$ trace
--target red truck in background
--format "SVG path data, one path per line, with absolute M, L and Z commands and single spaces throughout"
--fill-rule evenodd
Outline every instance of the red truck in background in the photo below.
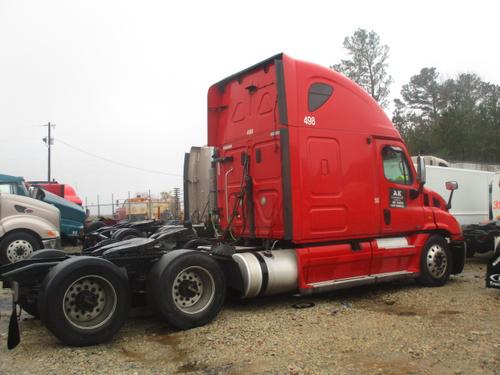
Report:
M 83 202 L 77 194 L 75 190 L 71 185 L 67 184 L 61 184 L 56 181 L 29 181 L 28 184 L 35 186 L 39 186 L 45 190 L 50 192 L 72 202 L 81 206 Z
M 187 219 L 183 226 L 167 226 L 149 237 L 107 242 L 87 249 L 84 254 L 72 256 L 56 250 L 43 250 L 31 259 L 0 267 L 0 281 L 15 292 L 7 347 L 12 348 L 19 342 L 16 305 L 39 316 L 43 324 L 63 342 L 70 345 L 87 345 L 108 341 L 120 328 L 126 319 L 132 300 L 137 304 L 146 297 L 153 309 L 172 326 L 183 329 L 204 325 L 214 319 L 222 307 L 228 289 L 244 298 L 274 294 L 298 292 L 302 295 L 406 277 L 417 278 L 423 285 L 438 286 L 446 283 L 450 275 L 462 272 L 465 259 L 465 245 L 459 224 L 449 212 L 444 198 L 425 187 L 425 164 L 419 158 L 416 171 L 401 137 L 383 111 L 365 91 L 339 73 L 279 54 L 214 84 L 208 91 L 208 143 L 215 152 L 202 154 L 213 161 L 203 164 L 200 158 L 188 154 L 185 160 L 185 189 L 190 190 L 197 178 L 192 171 L 202 164 L 209 188 L 196 190 L 199 196 L 216 195 L 206 205 L 210 213 L 206 228 L 199 230 Z M 185 212 L 190 216 L 189 199 L 185 199 Z M 455 189 L 457 185 L 450 181 L 449 190 Z M 206 238 L 211 226 L 213 237 Z

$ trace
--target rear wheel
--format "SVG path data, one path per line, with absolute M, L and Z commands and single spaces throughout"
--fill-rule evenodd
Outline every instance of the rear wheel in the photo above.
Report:
M 207 324 L 214 319 L 221 309 L 225 299 L 226 287 L 223 273 L 216 261 L 208 255 L 194 250 L 176 254 L 173 252 L 165 255 L 155 264 L 150 273 L 148 283 L 148 294 L 151 302 L 159 314 L 169 323 L 173 326 L 180 329 L 186 329 Z
M 66 344 L 76 346 L 83 346 L 101 343 L 110 340 L 124 323 L 130 307 L 130 298 L 127 281 L 117 266 L 108 261 L 98 258 L 81 256 L 69 259 L 60 263 L 51 270 L 43 282 L 38 304 L 38 310 L 42 321 L 53 334 Z
M 433 235 L 428 240 L 423 250 L 422 249 L 420 268 L 421 267 L 419 281 L 426 286 L 443 286 L 448 280 L 451 272 L 452 264 L 452 257 L 447 243 L 445 239 L 438 235 Z
M 41 248 L 39 241 L 31 234 L 24 232 L 16 232 L 5 235 L 0 244 L 0 264 L 7 264 L 16 262 L 27 258 L 36 251 Z
M 96 231 L 96 230 L 105 226 L 107 225 L 104 222 L 100 221 L 95 221 L 88 224 L 88 226 L 86 228 L 86 232 L 88 232 L 88 233 Z
M 118 241 L 122 241 L 134 238 L 140 237 L 144 237 L 143 233 L 140 231 L 134 228 L 122 228 L 124 229 L 120 229 L 113 233 L 114 234 L 110 237 L 115 240 Z

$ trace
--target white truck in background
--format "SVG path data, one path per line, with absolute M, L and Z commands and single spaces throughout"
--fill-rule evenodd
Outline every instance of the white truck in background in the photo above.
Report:
M 458 182 L 458 188 L 454 193 L 451 205 L 450 211 L 462 226 L 467 243 L 467 256 L 473 256 L 476 252 L 483 253 L 495 250 L 500 252 L 500 172 L 494 172 L 479 170 L 457 168 L 449 167 L 449 163 L 443 159 L 432 156 L 423 156 L 426 166 L 427 180 L 425 185 L 440 194 L 444 199 L 448 199 L 449 195 L 445 185 L 446 181 L 454 181 Z M 417 157 L 412 157 L 414 164 Z
M 490 191 L 492 182 L 496 173 L 483 171 L 434 166 L 427 166 L 426 171 L 427 177 L 426 185 L 438 193 L 447 200 L 449 194 L 445 186 L 445 181 L 458 181 L 458 188 L 454 193 L 450 211 L 462 226 L 483 223 L 492 220 Z

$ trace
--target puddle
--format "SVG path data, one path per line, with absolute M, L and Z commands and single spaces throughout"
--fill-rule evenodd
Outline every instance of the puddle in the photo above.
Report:
M 409 306 L 402 306 L 395 304 L 390 305 L 384 304 L 385 305 L 367 306 L 363 308 L 370 311 L 405 317 L 415 316 L 420 315 L 425 315 L 425 311 Z
M 199 362 L 188 362 L 186 363 L 181 365 L 177 368 L 176 373 L 182 374 L 186 373 L 199 372 L 199 371 L 206 372 L 206 370 L 208 370 L 206 365 L 198 363 Z
M 121 350 L 124 355 L 134 361 L 143 361 L 145 358 L 145 353 L 137 352 L 133 350 L 122 347 Z
M 194 362 L 189 361 L 188 355 L 188 351 L 180 347 L 182 340 L 181 334 L 177 333 L 170 333 L 166 334 L 158 334 L 153 337 L 152 340 L 162 345 L 168 346 L 172 351 L 172 360 L 186 364 L 181 366 L 190 367 L 190 362 L 191 364 Z M 195 371 L 194 369 L 190 371 Z
M 8 311 L 9 313 L 12 309 L 12 297 L 10 293 L 1 293 L 0 296 L 0 311 L 6 312 Z
M 452 310 L 441 310 L 443 311 L 439 311 L 438 314 L 443 315 L 456 315 L 464 313 L 462 311 Z

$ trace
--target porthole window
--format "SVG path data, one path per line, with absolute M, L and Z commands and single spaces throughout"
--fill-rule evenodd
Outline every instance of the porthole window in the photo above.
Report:
M 333 92 L 333 87 L 329 85 L 322 83 L 313 83 L 310 87 L 308 91 L 308 109 L 311 113 L 316 110 L 322 106 L 331 96 Z

